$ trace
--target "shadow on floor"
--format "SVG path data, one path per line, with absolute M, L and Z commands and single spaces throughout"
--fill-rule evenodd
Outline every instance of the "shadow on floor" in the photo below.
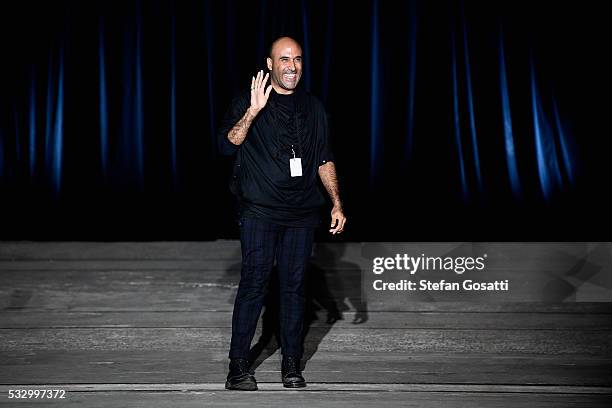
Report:
M 368 319 L 367 302 L 362 298 L 361 285 L 361 268 L 355 263 L 342 260 L 348 244 L 344 243 L 315 243 L 313 255 L 310 260 L 306 276 L 306 303 L 304 319 L 304 354 L 302 358 L 302 370 L 317 351 L 321 343 L 338 320 L 344 320 L 344 313 L 350 310 L 354 311 L 352 323 L 357 324 L 365 323 Z M 261 319 L 261 335 L 253 343 L 249 352 L 249 359 L 252 363 L 252 372 L 280 348 L 279 293 L 278 272 L 275 266 L 272 271 Z M 228 281 L 239 283 L 241 263 L 235 263 L 227 268 L 223 281 L 226 285 Z M 233 290 L 228 302 L 233 305 L 237 293 Z M 240 259 L 240 251 L 235 256 Z
M 304 354 L 302 360 L 302 370 L 317 351 L 320 344 L 336 322 L 344 319 L 343 312 L 347 311 L 352 307 L 355 311 L 352 324 L 360 324 L 368 321 L 367 304 L 362 298 L 361 287 L 361 270 L 357 264 L 341 260 L 348 244 L 340 243 L 317 243 L 314 249 L 314 255 L 309 263 L 306 279 L 306 300 L 304 322 Z M 252 346 L 249 355 L 253 371 L 264 361 L 280 348 L 279 325 L 279 294 L 278 271 L 274 268 L 270 278 L 268 294 L 264 306 L 261 335 Z

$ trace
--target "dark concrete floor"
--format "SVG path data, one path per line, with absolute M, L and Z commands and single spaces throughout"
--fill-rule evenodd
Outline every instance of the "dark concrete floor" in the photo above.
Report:
M 262 321 L 255 338 L 262 343 L 255 370 L 261 391 L 250 393 L 224 391 L 233 301 L 240 271 L 239 242 L 228 241 L 198 243 L 0 243 L 0 406 L 159 407 L 303 406 L 314 407 L 416 406 L 421 407 L 531 406 L 536 407 L 609 407 L 612 401 L 612 302 L 574 302 L 554 303 L 532 302 L 486 303 L 407 301 L 403 303 L 367 302 L 362 291 L 363 247 L 359 244 L 326 244 L 326 257 L 315 257 L 309 285 L 308 331 L 305 342 L 304 374 L 310 386 L 300 391 L 284 390 L 280 384 L 280 354 L 268 322 Z M 8 390 L 35 390 L 64 389 L 65 399 L 8 399 Z

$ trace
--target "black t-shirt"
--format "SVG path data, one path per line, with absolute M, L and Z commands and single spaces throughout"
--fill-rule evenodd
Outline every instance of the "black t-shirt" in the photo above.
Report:
M 308 92 L 298 86 L 292 94 L 288 95 L 279 94 L 273 89 L 266 105 L 253 121 L 244 142 L 237 147 L 227 139 L 228 132 L 244 115 L 250 104 L 250 89 L 246 89 L 234 98 L 221 124 L 218 134 L 218 144 L 220 152 L 227 155 L 236 153 L 232 190 L 237 196 L 240 203 L 239 208 L 242 215 L 266 219 L 281 225 L 294 226 L 316 226 L 319 222 L 318 209 L 326 202 L 317 182 L 318 167 L 333 159 L 329 141 L 329 131 L 326 113 L 321 102 Z M 301 158 L 302 176 L 291 178 L 290 159 L 294 157 L 293 151 L 295 156 Z

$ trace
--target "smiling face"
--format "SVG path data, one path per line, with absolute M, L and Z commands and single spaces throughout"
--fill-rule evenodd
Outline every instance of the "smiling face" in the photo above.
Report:
M 302 74 L 302 51 L 300 45 L 294 40 L 288 37 L 282 37 L 274 42 L 271 48 L 271 55 L 267 59 L 267 66 L 271 73 L 271 83 L 276 92 L 282 94 L 291 94 L 298 84 Z

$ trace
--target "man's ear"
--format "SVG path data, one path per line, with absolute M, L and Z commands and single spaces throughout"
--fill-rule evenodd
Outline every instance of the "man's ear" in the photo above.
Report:
M 268 57 L 267 60 L 267 64 L 268 70 L 272 70 L 272 59 Z

